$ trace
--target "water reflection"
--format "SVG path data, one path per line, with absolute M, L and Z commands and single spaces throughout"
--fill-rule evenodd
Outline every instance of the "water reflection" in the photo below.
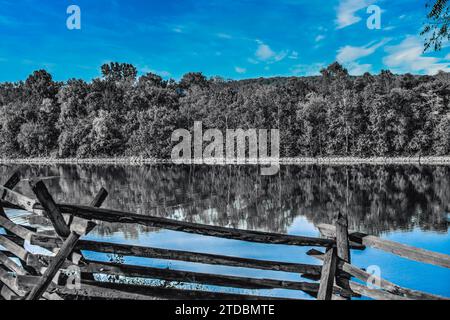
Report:
M 348 211 L 350 228 L 376 235 L 388 231 L 421 229 L 447 233 L 449 221 L 448 217 L 450 198 L 450 167 L 418 166 L 283 166 L 277 176 L 260 176 L 257 167 L 247 166 L 183 166 L 175 165 L 129 166 L 78 165 L 34 166 L 26 165 L 14 166 L 0 166 L 0 176 L 5 180 L 15 169 L 20 169 L 24 178 L 51 177 L 45 181 L 52 194 L 61 202 L 87 204 L 103 185 L 110 194 L 103 207 L 213 225 L 287 233 L 296 217 L 303 217 L 313 223 L 331 223 L 337 210 Z M 126 238 L 138 239 L 140 234 L 153 230 L 142 226 L 103 224 L 97 228 L 97 233 L 102 236 L 112 235 L 120 229 Z M 23 193 L 30 194 L 27 182 L 23 180 L 17 188 Z

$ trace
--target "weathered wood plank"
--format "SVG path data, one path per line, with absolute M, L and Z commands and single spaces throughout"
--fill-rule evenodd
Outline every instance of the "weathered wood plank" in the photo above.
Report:
M 21 176 L 19 171 L 17 171 L 13 173 L 13 174 L 7 181 L 4 185 L 4 188 L 7 189 L 11 190 L 20 182 Z M 8 218 L 7 217 L 7 216 L 2 205 L 0 203 L 0 217 Z M 8 191 L 4 190 L 1 193 L 1 200 L 5 199 L 7 192 Z
M 1 289 L 0 294 L 5 300 L 12 300 L 17 297 L 18 297 L 8 286 L 4 285 L 0 287 L 2 288 Z
M 4 237 L 10 240 L 16 244 L 22 247 L 24 247 L 25 241 L 21 238 L 13 234 L 11 235 L 1 235 Z
M 343 261 L 350 263 L 351 256 L 350 253 L 348 233 L 348 223 L 347 216 L 345 216 L 339 211 L 336 221 L 335 225 L 336 229 L 336 239 L 337 257 Z M 349 288 L 349 278 L 346 274 L 341 277 L 336 279 L 336 281 L 341 287 L 345 288 Z M 347 299 L 351 299 L 348 295 L 343 297 Z
M 293 290 L 299 290 L 316 297 L 319 287 L 317 283 L 276 280 L 260 278 L 251 278 L 235 276 L 222 275 L 185 271 L 122 264 L 86 260 L 79 267 L 83 277 L 88 276 L 91 280 L 93 274 L 102 274 L 122 276 L 128 278 L 133 277 L 190 283 L 250 289 L 270 289 L 277 288 Z M 45 267 L 51 262 L 52 258 L 43 256 L 30 256 L 27 262 L 31 265 L 40 268 Z M 73 265 L 70 261 L 66 261 L 61 268 L 63 270 Z M 336 287 L 335 293 L 341 293 L 340 289 Z
M 30 180 L 30 186 L 32 190 L 35 194 L 40 203 L 44 208 L 49 218 L 52 222 L 55 230 L 59 236 L 64 237 L 68 237 L 70 233 L 70 230 L 65 221 L 58 207 L 42 181 L 38 181 Z
M 100 208 L 103 203 L 108 195 L 107 191 L 102 187 L 91 202 L 90 205 L 90 206 Z M 74 217 L 72 214 L 69 219 L 68 225 L 70 226 L 73 223 Z
M 11 233 L 16 235 L 24 240 L 30 240 L 31 236 L 35 234 L 35 233 L 31 231 L 24 227 L 14 223 L 10 220 L 8 218 L 2 217 L 0 215 L 0 226 Z
M 61 211 L 67 213 L 87 219 L 99 220 L 108 222 L 131 223 L 177 231 L 238 240 L 265 243 L 305 246 L 327 246 L 332 245 L 336 242 L 332 240 L 318 238 L 287 235 L 258 231 L 252 231 L 199 224 L 175 220 L 159 217 L 149 216 L 112 210 L 98 208 L 94 208 L 86 206 L 60 205 Z
M 351 232 L 348 236 L 352 239 L 361 242 L 363 245 L 368 246 L 388 252 L 402 257 L 408 259 L 443 267 L 450 268 L 450 256 L 444 254 L 438 253 L 423 249 L 410 246 L 373 236 L 356 232 Z M 336 230 L 334 226 L 325 224 L 321 224 L 317 226 L 324 235 L 331 236 L 336 236 Z
M 92 251 L 122 255 L 127 256 L 133 256 L 149 258 L 173 260 L 190 262 L 217 265 L 223 265 L 227 266 L 279 271 L 297 273 L 307 273 L 320 276 L 321 266 L 315 265 L 252 259 L 228 256 L 166 249 L 110 243 L 84 240 L 80 240 L 75 247 L 78 250 Z M 36 235 L 31 237 L 30 243 L 36 245 L 49 249 L 57 248 L 62 245 L 62 241 L 57 238 Z
M 0 190 L 2 190 L 6 195 L 2 201 L 1 203 L 4 208 L 10 208 L 22 209 L 30 212 L 34 212 L 34 207 L 37 202 L 36 200 L 27 197 L 19 193 L 4 187 L 5 186 L 0 186 Z M 12 206 L 10 205 L 13 204 Z
M 103 203 L 106 199 L 108 195 L 108 192 L 102 187 L 91 202 L 89 206 L 96 207 L 101 207 Z M 72 253 L 72 257 L 71 260 L 75 262 L 75 260 L 77 265 L 79 262 L 84 260 L 83 254 L 80 250 L 75 248 Z M 81 218 L 74 218 L 74 216 L 70 216 L 69 223 L 71 229 L 77 228 L 74 224 L 80 223 L 79 219 Z M 85 234 L 87 234 L 93 230 L 96 225 L 95 223 L 91 223 L 89 228 L 87 228 Z
M 71 232 L 68 238 L 65 240 L 63 245 L 44 273 L 40 279 L 38 283 L 27 296 L 25 300 L 38 300 L 47 289 L 59 269 L 66 260 L 71 253 L 76 243 L 81 236 L 75 232 Z
M 328 249 L 325 255 L 323 264 L 319 290 L 317 298 L 319 300 L 331 300 L 333 291 L 333 286 L 334 284 L 337 261 L 336 248 L 332 247 L 332 248 Z
M 50 286 L 50 290 L 57 292 L 60 296 L 71 296 L 79 298 L 84 297 L 88 299 L 96 299 L 119 300 L 151 300 L 155 299 L 152 296 L 127 292 L 125 292 L 115 289 L 104 288 L 96 286 L 85 284 L 84 283 L 80 289 L 70 289 L 64 286 L 58 286 L 52 283 Z M 21 289 L 26 290 L 31 290 L 36 284 L 37 279 L 33 279 L 33 281 L 29 281 L 29 279 L 22 278 L 20 277 L 18 282 Z
M 208 236 L 219 237 L 237 240 L 261 243 L 290 245 L 301 246 L 311 246 L 328 247 L 335 244 L 334 240 L 320 238 L 289 235 L 267 232 L 246 230 L 206 225 L 151 216 L 107 209 L 95 208 L 87 206 L 64 204 L 58 204 L 57 206 L 62 213 L 77 216 L 84 219 L 105 221 L 105 222 L 138 224 L 146 226 Z M 37 203 L 30 212 L 41 214 L 44 208 Z M 2 206 L 15 208 L 20 207 L 16 203 L 12 204 L 9 202 L 2 201 Z M 362 250 L 364 246 L 351 242 L 351 248 Z
M 7 181 L 4 185 L 5 188 L 10 189 L 12 190 L 18 183 L 20 180 L 20 174 L 17 170 Z M 0 217 L 4 217 L 7 218 L 7 216 L 2 205 L 0 205 Z M 4 200 L 3 199 L 6 197 L 6 191 L 3 190 L 1 193 L 0 199 Z
M 36 300 L 40 298 L 45 292 L 60 268 L 66 260 L 72 253 L 76 244 L 80 237 L 86 234 L 95 227 L 95 223 L 87 220 L 83 220 L 73 224 L 72 229 L 68 238 L 64 242 L 57 254 L 51 261 L 49 265 L 46 269 L 39 282 L 33 289 L 26 298 L 28 300 Z
M 25 291 L 19 289 L 17 283 L 17 278 L 16 278 L 7 272 L 3 270 L 0 267 L 0 282 L 1 282 L 6 286 L 15 294 L 15 295 L 23 297 L 26 293 Z
M 348 233 L 348 224 L 347 217 L 343 215 L 339 212 L 336 222 L 336 240 L 337 256 L 342 260 L 349 263 L 351 262 Z
M 2 205 L 0 203 L 0 217 L 4 217 L 7 218 L 7 216 Z
M 412 300 L 405 297 L 392 294 L 388 292 L 376 289 L 371 289 L 364 285 L 351 281 L 349 283 L 351 290 L 363 296 L 371 298 L 377 300 Z
M 9 300 L 15 298 L 23 297 L 26 295 L 26 291 L 18 289 L 17 279 L 15 277 L 0 269 L 0 283 L 4 283 L 2 290 L 2 294 L 5 293 Z M 54 293 L 44 293 L 43 298 L 50 300 L 61 300 L 63 299 Z M 17 275 L 22 276 L 27 275 L 27 272 L 21 268 L 17 269 L 13 265 L 12 268 L 9 268 L 11 271 L 16 272 Z M 13 263 L 15 262 L 10 261 Z M 0 255 L 1 257 L 1 252 Z
M 26 261 L 27 259 L 28 252 L 23 248 L 15 243 L 4 236 L 0 235 L 0 245 L 2 246 L 7 250 L 23 261 Z
M 382 289 L 395 295 L 399 295 L 409 299 L 422 300 L 448 300 L 448 298 L 441 296 L 428 293 L 416 290 L 405 288 L 397 285 L 382 278 L 372 275 L 361 269 L 348 263 L 341 260 L 342 261 L 338 261 L 338 269 L 343 271 L 360 280 L 366 282 L 370 279 L 376 280 L 380 287 Z M 323 261 L 325 256 L 319 250 L 312 249 L 307 252 L 307 254 L 316 258 Z
M 0 249 L 0 252 L 7 256 L 7 257 L 11 258 L 15 258 L 16 256 L 10 252 L 5 249 Z
M 90 204 L 91 207 L 96 207 L 98 208 L 102 206 L 108 195 L 108 193 L 105 188 L 102 187 L 96 195 L 95 197 Z
M 259 278 L 252 278 L 194 272 L 147 267 L 104 262 L 98 263 L 94 261 L 87 261 L 87 266 L 80 266 L 82 273 L 99 273 L 108 274 L 131 277 L 136 277 L 158 279 L 162 280 L 183 282 L 230 287 L 252 289 L 270 289 L 277 288 L 303 291 L 309 293 L 318 291 L 319 287 L 317 283 L 288 281 Z
M 13 272 L 14 272 L 19 275 L 25 275 L 26 273 L 26 271 L 20 266 L 13 261 L 7 256 L 4 253 L 0 252 L 0 264 L 2 264 L 6 267 Z
M 218 292 L 212 292 L 197 290 L 193 290 L 134 285 L 128 284 L 114 283 L 93 281 L 83 280 L 81 284 L 81 289 L 70 289 L 65 286 L 51 284 L 50 289 L 60 294 L 81 297 L 88 297 L 96 299 L 127 300 L 140 300 L 167 299 L 214 300 L 287 300 L 283 298 L 265 297 L 240 294 L 234 294 Z M 36 285 L 39 278 L 30 276 L 18 276 L 18 285 L 20 289 L 25 290 L 29 289 Z
M 4 185 L 5 188 L 8 189 L 13 190 L 16 185 L 20 182 L 21 176 L 20 172 L 18 171 L 17 171 L 13 173 L 13 174 L 7 181 Z M 4 199 L 6 196 L 7 191 L 4 190 L 2 193 L 1 199 Z

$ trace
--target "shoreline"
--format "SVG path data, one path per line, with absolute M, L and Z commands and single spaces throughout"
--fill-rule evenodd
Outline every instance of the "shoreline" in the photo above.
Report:
M 204 161 L 192 160 L 187 162 L 173 161 L 169 159 L 144 158 L 134 157 L 110 158 L 72 158 L 68 159 L 46 158 L 3 159 L 0 158 L 0 165 L 11 164 L 57 165 L 58 164 L 86 164 L 111 165 L 115 164 L 120 165 L 177 164 L 191 164 L 224 165 L 230 164 L 241 165 L 268 165 L 272 164 L 289 165 L 356 165 L 360 164 L 375 165 L 403 165 L 407 164 L 416 165 L 450 165 L 450 156 L 428 156 L 426 157 L 372 157 L 368 158 L 352 157 L 301 157 L 287 158 L 260 160 L 243 159 L 228 161 L 225 163 L 223 159 L 213 159 Z

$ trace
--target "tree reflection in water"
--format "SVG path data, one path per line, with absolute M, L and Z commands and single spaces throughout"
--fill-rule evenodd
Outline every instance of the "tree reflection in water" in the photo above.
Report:
M 39 177 L 54 177 L 45 181 L 55 198 L 60 202 L 88 204 L 102 185 L 108 190 L 109 196 L 103 207 L 212 225 L 285 233 L 296 217 L 303 216 L 313 223 L 331 223 L 337 210 L 348 211 L 349 224 L 352 229 L 377 234 L 386 231 L 409 230 L 415 227 L 447 233 L 450 198 L 450 167 L 438 166 L 373 166 L 367 165 L 347 166 L 282 166 L 279 174 L 275 176 L 261 176 L 256 166 L 191 166 L 169 165 L 135 166 L 109 165 L 61 165 L 45 166 L 23 165 L 18 166 L 2 165 L 0 171 L 3 182 L 15 169 L 20 169 L 24 178 Z M 141 232 L 149 232 L 150 228 L 133 225 L 121 225 L 120 229 L 126 237 L 136 239 Z M 96 231 L 101 235 L 109 235 L 119 230 L 119 224 L 101 224 Z M 21 192 L 31 195 L 26 181 L 22 181 L 18 187 Z M 347 184 L 347 171 L 349 176 L 348 185 L 348 208 L 346 204 Z

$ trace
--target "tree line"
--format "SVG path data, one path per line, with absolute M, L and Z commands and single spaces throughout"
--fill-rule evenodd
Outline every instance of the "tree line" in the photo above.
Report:
M 308 77 L 284 77 L 251 79 L 238 81 L 226 80 L 219 77 L 207 78 L 201 73 L 187 73 L 180 81 L 166 80 L 155 74 L 149 73 L 138 77 L 137 69 L 133 65 L 124 63 L 112 63 L 101 66 L 102 76 L 89 82 L 77 78 L 57 83 L 46 70 L 35 71 L 24 81 L 0 84 L 0 157 L 8 158 L 41 157 L 64 158 L 125 157 L 168 158 L 175 143 L 171 141 L 171 133 L 178 128 L 192 129 L 194 121 L 202 121 L 204 129 L 216 128 L 221 130 L 243 128 L 280 129 L 280 155 L 284 157 L 309 156 L 405 156 L 450 155 L 450 73 L 441 72 L 434 76 L 396 75 L 386 70 L 377 75 L 350 76 L 344 67 L 336 62 L 322 70 L 320 76 Z

